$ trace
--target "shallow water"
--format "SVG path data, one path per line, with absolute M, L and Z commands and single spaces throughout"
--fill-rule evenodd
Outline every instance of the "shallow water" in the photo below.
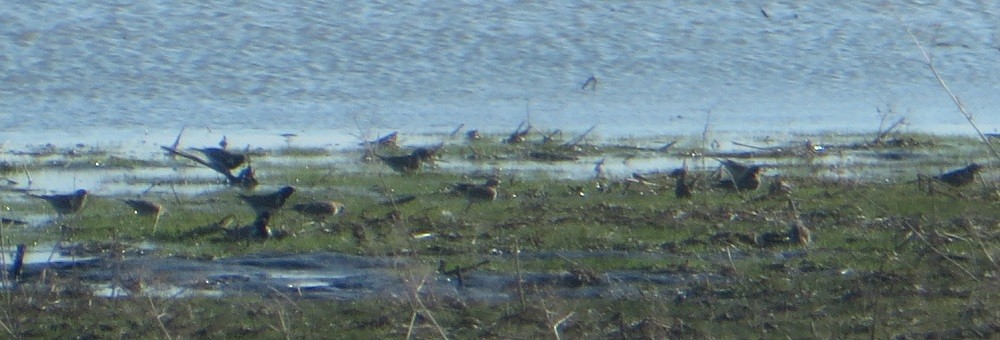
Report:
M 13 2 L 0 11 L 4 24 L 0 29 L 0 140 L 14 148 L 50 142 L 118 145 L 141 152 L 156 152 L 155 145 L 170 144 L 180 127 L 189 126 L 188 146 L 210 145 L 226 134 L 238 145 L 271 146 L 286 143 L 283 133 L 297 133 L 296 142 L 308 145 L 348 145 L 395 129 L 410 133 L 443 133 L 460 124 L 491 132 L 507 132 L 526 119 L 539 128 L 581 131 L 596 124 L 596 133 L 607 137 L 659 135 L 699 135 L 707 123 L 713 132 L 762 135 L 795 132 L 853 132 L 874 130 L 880 121 L 876 108 L 908 118 L 910 130 L 971 135 L 971 129 L 935 81 L 906 28 L 930 49 L 935 65 L 987 132 L 1000 128 L 1000 115 L 995 114 L 1000 68 L 996 61 L 999 4 L 985 1 L 876 1 L 837 3 L 818 1 L 709 4 L 695 1 L 624 3 L 446 1 L 432 4 L 402 1 L 341 2 L 267 1 L 243 4 L 134 4 L 109 1 L 75 2 Z M 596 90 L 580 88 L 592 74 L 599 80 Z
M 142 281 L 142 294 L 165 297 L 254 295 L 259 296 L 296 296 L 310 298 L 350 300 L 380 297 L 407 298 L 419 286 L 420 295 L 488 302 L 511 301 L 518 299 L 518 280 L 527 291 L 526 298 L 537 296 L 575 298 L 634 298 L 654 291 L 671 297 L 692 282 L 724 281 L 725 279 L 711 273 L 681 273 L 626 271 L 612 271 L 605 273 L 594 273 L 595 277 L 582 278 L 568 272 L 522 272 L 520 279 L 514 274 L 501 274 L 483 269 L 470 270 L 461 277 L 435 273 L 433 264 L 420 263 L 408 258 L 378 258 L 320 252 L 300 254 L 253 254 L 211 261 L 166 258 L 150 255 L 114 260 L 101 257 L 68 259 L 60 257 L 53 261 L 26 261 L 24 276 L 31 277 L 45 270 L 53 270 L 69 277 L 79 277 L 92 288 L 95 295 L 112 297 L 139 293 L 133 287 L 131 291 L 121 287 L 126 282 Z M 661 254 L 620 252 L 560 252 L 556 253 L 521 253 L 521 260 L 552 259 L 584 260 L 590 258 L 668 258 L 677 256 Z M 487 258 L 503 262 L 511 261 L 511 255 L 494 255 Z M 735 261 L 746 258 L 747 254 L 734 254 Z M 720 253 L 714 261 L 727 261 Z

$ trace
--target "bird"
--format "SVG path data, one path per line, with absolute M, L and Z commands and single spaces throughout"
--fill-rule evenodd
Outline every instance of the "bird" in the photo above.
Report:
M 209 159 L 208 161 L 204 160 L 199 157 L 193 155 L 176 149 L 176 145 L 173 147 L 161 146 L 160 148 L 169 153 L 170 157 L 181 156 L 197 163 L 205 166 L 225 176 L 231 185 L 243 187 L 249 189 L 255 187 L 258 183 L 254 177 L 253 169 L 249 165 L 241 170 L 239 175 L 234 176 L 232 170 L 247 161 L 246 156 L 232 153 L 218 148 L 212 148 L 194 149 L 204 153 Z M 211 156 L 216 154 L 216 157 Z M 230 155 L 231 157 L 225 156 Z
M 247 189 L 252 189 L 258 185 L 259 183 L 256 177 L 255 172 L 252 166 L 247 166 L 240 171 L 238 175 L 229 177 L 230 183 L 232 185 L 240 186 Z
M 201 226 L 185 232 L 176 237 L 181 240 L 199 237 L 223 231 L 229 232 L 231 229 L 231 225 L 235 223 L 236 217 L 233 213 L 216 222 Z
M 768 188 L 768 195 L 772 197 L 786 196 L 790 194 L 792 189 L 790 185 L 783 180 L 780 176 L 775 176 L 771 182 Z
M 233 229 L 224 229 L 224 235 L 225 239 L 233 241 L 246 240 L 255 240 L 271 238 L 276 236 L 275 232 L 270 228 L 269 224 L 272 212 L 264 211 L 258 214 L 254 222 L 248 225 Z
M 466 134 L 466 139 L 470 141 L 480 140 L 482 137 L 479 131 L 480 130 L 469 130 Z
M 136 215 L 141 216 L 154 216 L 153 227 L 154 233 L 157 229 L 158 221 L 163 211 L 162 205 L 150 201 L 138 199 L 125 199 L 122 201 L 131 208 Z
M 239 195 L 239 197 L 249 205 L 256 213 L 260 214 L 265 212 L 272 213 L 281 208 L 289 197 L 296 191 L 292 186 L 286 186 L 273 193 L 253 195 Z
M 796 203 L 789 196 L 788 201 L 789 214 L 791 215 L 792 222 L 788 234 L 789 241 L 803 245 L 809 245 L 812 241 L 811 232 L 805 225 L 800 216 Z
M 452 185 L 450 193 L 461 195 L 467 195 L 470 189 L 479 185 L 474 183 L 456 183 Z
M 398 146 L 397 142 L 399 134 L 397 130 L 384 136 L 372 141 L 364 141 L 358 144 L 367 147 L 382 148 L 397 148 Z
M 122 201 L 134 210 L 135 215 L 148 216 L 157 215 L 161 213 L 162 209 L 161 205 L 156 203 L 145 200 L 137 199 L 126 199 Z
M 741 176 L 747 172 L 753 166 L 746 164 L 727 159 L 723 160 L 717 159 L 730 175 L 736 178 Z
M 396 156 L 386 156 L 376 155 L 384 163 L 394 170 L 398 172 L 406 174 L 415 172 L 419 170 L 422 162 L 433 157 L 434 152 L 432 150 L 421 147 L 414 150 L 410 155 Z
M 756 165 L 748 165 L 725 159 L 722 163 L 729 175 L 729 178 L 723 178 L 716 186 L 736 191 L 755 190 L 759 187 L 761 181 L 759 177 L 763 167 Z
M 252 239 L 262 239 L 271 237 L 273 234 L 273 232 L 269 225 L 271 214 L 270 212 L 260 212 L 252 224 L 248 226 L 249 231 L 248 236 Z
M 589 87 L 591 87 L 593 91 L 597 92 L 596 91 L 598 80 L 595 75 L 592 75 L 584 82 L 581 88 L 581 90 L 585 90 Z
M 467 202 L 466 210 L 468 210 L 472 205 L 477 203 L 494 201 L 497 197 L 497 191 L 496 187 L 500 184 L 500 180 L 494 177 L 486 180 L 485 184 L 468 187 L 464 189 L 465 191 Z
M 33 195 L 31 196 L 45 200 L 56 210 L 59 215 L 63 215 L 72 214 L 80 211 L 85 204 L 88 195 L 88 191 L 84 189 L 80 189 L 70 194 L 44 195 Z
M 595 179 L 602 179 L 606 178 L 606 175 L 604 169 L 605 159 L 603 158 L 595 162 L 594 170 L 595 174 Z
M 207 148 L 195 148 L 195 150 L 199 151 L 208 158 L 208 162 L 213 169 L 223 169 L 232 170 L 244 164 L 247 160 L 247 155 L 231 152 L 222 148 L 209 147 Z
M 965 186 L 973 182 L 977 173 L 983 168 L 981 165 L 973 163 L 967 167 L 955 170 L 933 177 L 938 180 L 954 187 L 960 187 Z
M 811 232 L 804 224 L 801 219 L 795 218 L 790 226 L 790 229 L 788 235 L 790 242 L 795 242 L 801 245 L 809 245 L 812 241 Z
M 687 171 L 683 168 L 679 168 L 672 171 L 668 176 L 676 179 L 675 194 L 675 198 L 691 198 L 692 196 L 691 188 L 690 187 L 686 180 Z
M 308 216 L 318 220 L 322 220 L 331 215 L 336 215 L 343 214 L 345 207 L 342 203 L 334 201 L 312 201 L 314 202 L 301 203 L 293 205 L 292 210 Z

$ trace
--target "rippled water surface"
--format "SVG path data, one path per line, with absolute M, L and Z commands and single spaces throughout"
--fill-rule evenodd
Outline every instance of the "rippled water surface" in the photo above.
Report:
M 583 130 L 595 124 L 600 135 L 698 134 L 707 122 L 717 131 L 753 133 L 873 130 L 878 124 L 877 108 L 908 117 L 909 129 L 970 135 L 971 130 L 933 79 L 906 27 L 928 48 L 942 77 L 949 82 L 988 132 L 1000 128 L 1000 115 L 996 114 L 1000 51 L 997 3 L 986 1 L 783 1 L 712 3 L 697 2 L 455 1 L 432 2 L 382 1 L 346 2 L 269 1 L 242 3 L 135 3 L 106 1 L 16 1 L 0 9 L 0 133 L 9 146 L 54 142 L 64 144 L 82 142 L 166 144 L 182 125 L 243 138 L 241 144 L 282 143 L 280 133 L 294 133 L 313 144 L 344 144 L 389 130 L 445 132 L 459 124 L 489 131 L 508 131 L 525 119 L 545 129 Z M 596 89 L 580 89 L 592 74 L 599 80 Z

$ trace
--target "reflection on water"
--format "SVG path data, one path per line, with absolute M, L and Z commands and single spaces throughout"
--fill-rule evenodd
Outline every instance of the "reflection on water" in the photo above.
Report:
M 55 256 L 51 262 L 34 255 L 25 265 L 21 282 L 29 285 L 43 270 L 54 270 L 67 277 L 80 277 L 92 290 L 92 295 L 114 297 L 142 294 L 162 297 L 252 295 L 262 296 L 287 295 L 315 298 L 350 300 L 378 297 L 405 297 L 415 288 L 414 280 L 424 283 L 420 293 L 490 302 L 515 300 L 518 296 L 518 282 L 539 294 L 572 298 L 635 298 L 651 289 L 672 292 L 688 283 L 723 280 L 715 274 L 629 271 L 614 271 L 581 277 L 579 273 L 561 272 L 524 272 L 518 275 L 473 269 L 460 277 L 435 272 L 434 266 L 412 258 L 391 258 L 365 257 L 323 252 L 287 255 L 255 254 L 217 260 L 195 260 L 160 257 L 153 255 L 116 259 L 102 257 L 70 258 Z M 671 258 L 675 255 L 623 252 L 521 253 L 522 260 L 563 258 L 577 260 L 614 257 L 628 259 Z M 510 255 L 493 255 L 489 260 L 499 262 L 512 262 Z M 47 255 L 53 247 L 40 247 L 31 252 Z M 720 254 L 709 258 L 720 263 L 730 260 Z M 734 254 L 736 260 L 746 259 L 749 254 Z

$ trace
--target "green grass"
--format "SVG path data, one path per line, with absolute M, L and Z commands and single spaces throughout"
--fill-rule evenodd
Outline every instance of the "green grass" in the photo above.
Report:
M 571 180 L 501 172 L 500 200 L 467 208 L 464 197 L 447 192 L 454 182 L 481 182 L 481 177 L 431 171 L 402 176 L 377 163 L 355 163 L 355 153 L 334 154 L 331 164 L 261 163 L 262 191 L 272 190 L 280 183 L 298 187 L 289 204 L 314 200 L 337 200 L 347 205 L 347 213 L 319 223 L 286 209 L 273 216 L 272 227 L 290 232 L 289 238 L 253 242 L 220 240 L 218 234 L 190 235 L 192 231 L 233 214 L 236 226 L 250 223 L 255 216 L 236 196 L 244 190 L 210 185 L 204 194 L 145 198 L 160 202 L 167 208 L 154 234 L 151 218 L 135 216 L 116 196 L 95 195 L 81 213 L 41 227 L 4 227 L 4 243 L 92 243 L 153 241 L 164 255 L 206 259 L 264 252 L 286 253 L 324 251 L 377 256 L 406 256 L 418 264 L 399 273 L 416 277 L 432 274 L 439 259 L 453 268 L 492 259 L 478 270 L 500 273 L 546 272 L 582 275 L 621 271 L 707 275 L 717 279 L 692 280 L 670 289 L 651 284 L 639 287 L 641 297 L 626 299 L 565 299 L 541 287 L 525 287 L 537 297 L 527 301 L 475 302 L 424 294 L 419 301 L 403 291 L 398 299 L 379 298 L 357 301 L 320 301 L 287 296 L 234 296 L 223 298 L 160 298 L 141 295 L 118 299 L 96 298 L 81 290 L 75 278 L 56 274 L 33 288 L 4 291 L 0 333 L 14 337 L 334 337 L 347 338 L 404 337 L 435 338 L 442 331 L 452 338 L 554 338 L 553 326 L 563 319 L 558 331 L 564 338 L 654 337 L 731 338 L 749 334 L 777 338 L 891 337 L 905 335 L 971 336 L 997 326 L 1000 291 L 997 286 L 1000 213 L 993 181 L 957 190 L 939 185 L 935 195 L 911 181 L 914 173 L 962 165 L 973 155 L 981 155 L 974 140 L 913 134 L 913 146 L 874 146 L 878 150 L 928 154 L 887 182 L 818 179 L 799 169 L 810 165 L 807 159 L 787 159 L 783 179 L 791 184 L 801 218 L 812 231 L 814 242 L 807 247 L 789 244 L 766 247 L 746 241 L 765 233 L 785 233 L 791 218 L 785 198 L 766 196 L 766 188 L 739 195 L 709 188 L 708 173 L 691 201 L 674 199 L 671 179 L 659 178 L 660 187 L 627 191 L 618 179 L 605 180 L 603 192 L 594 179 Z M 471 143 L 488 170 L 491 160 L 525 160 L 531 150 L 569 152 L 556 146 L 510 145 L 485 140 Z M 490 254 L 512 254 L 519 250 L 527 253 L 568 251 L 623 252 L 656 255 L 500 260 Z M 617 146 L 580 148 L 572 153 L 589 157 L 620 154 L 661 155 L 621 145 L 661 143 L 625 140 Z M 43 200 L 26 199 L 4 202 L 3 207 L 27 215 L 53 215 Z M 326 157 L 326 149 L 286 149 L 257 152 L 257 157 Z M 468 146 L 452 143 L 441 152 L 445 160 L 471 155 Z M 144 166 L 109 154 L 92 154 L 118 166 Z M 414 202 L 393 206 L 382 201 L 408 195 L 418 196 Z M 364 232 L 365 240 L 355 239 L 356 229 Z M 415 238 L 430 233 L 437 237 Z

